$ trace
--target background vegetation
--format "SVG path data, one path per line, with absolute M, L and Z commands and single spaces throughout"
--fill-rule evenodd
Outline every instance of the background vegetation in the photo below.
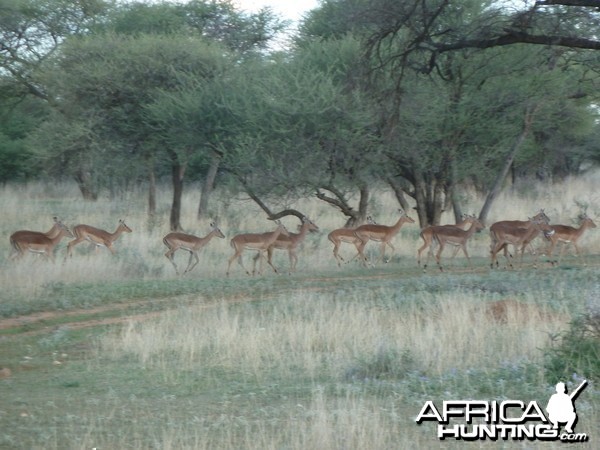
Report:
M 434 430 L 413 422 L 424 401 L 464 398 L 536 400 L 544 405 L 558 380 L 572 387 L 585 377 L 592 382 L 577 401 L 578 430 L 597 442 L 599 391 L 598 275 L 600 235 L 593 229 L 583 237 L 587 264 L 571 255 L 552 268 L 544 256 L 536 270 L 527 254 L 524 270 L 489 270 L 489 235 L 483 231 L 469 243 L 474 269 L 460 257 L 448 263 L 448 272 L 421 271 L 414 260 L 421 226 L 452 222 L 464 212 L 477 214 L 487 224 L 503 219 L 524 219 L 544 207 L 552 222 L 577 226 L 581 213 L 598 218 L 598 155 L 598 2 L 549 0 L 525 2 L 418 0 L 324 0 L 277 51 L 273 43 L 289 25 L 267 10 L 248 15 L 229 1 L 145 2 L 34 0 L 0 0 L 0 234 L 7 237 L 17 229 L 48 230 L 55 215 L 71 226 L 82 222 L 112 231 L 121 218 L 134 230 L 116 241 L 117 256 L 78 245 L 73 258 L 63 262 L 64 243 L 59 246 L 55 265 L 33 255 L 11 262 L 8 238 L 0 241 L 0 446 L 1 448 L 390 448 L 439 446 Z M 280 217 L 291 231 L 305 213 L 321 228 L 304 242 L 297 273 L 276 277 L 267 266 L 262 277 L 247 278 L 239 267 L 225 280 L 230 237 L 240 232 L 265 232 Z M 368 214 L 384 225 L 397 221 L 399 206 L 418 220 L 395 237 L 396 252 L 390 264 L 364 270 L 357 264 L 336 267 L 326 235 L 332 229 L 363 222 Z M 174 229 L 205 235 L 216 218 L 227 239 L 213 241 L 201 252 L 201 262 L 190 275 L 178 278 L 164 255 L 163 235 Z M 276 253 L 275 263 L 284 273 L 288 256 Z M 379 250 L 368 245 L 369 257 Z

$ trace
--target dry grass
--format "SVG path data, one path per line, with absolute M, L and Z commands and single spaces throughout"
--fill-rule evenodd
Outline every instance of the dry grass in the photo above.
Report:
M 531 395 L 546 399 L 542 351 L 559 331 L 564 330 L 579 305 L 576 291 L 546 275 L 544 285 L 536 284 L 531 273 L 461 273 L 419 277 L 402 271 L 414 262 L 419 242 L 417 225 L 405 225 L 394 241 L 400 261 L 398 277 L 389 284 L 352 279 L 347 272 L 360 273 L 356 267 L 341 269 L 346 281 L 331 276 L 331 285 L 316 291 L 299 285 L 284 294 L 277 291 L 276 278 L 267 272 L 264 293 L 254 292 L 239 268 L 228 283 L 221 283 L 231 251 L 228 240 L 238 232 L 259 232 L 275 228 L 251 201 L 223 196 L 214 199 L 215 217 L 228 239 L 215 239 L 200 253 L 201 263 L 188 277 L 209 278 L 215 286 L 240 285 L 248 302 L 205 301 L 202 291 L 190 296 L 189 305 L 167 311 L 151 319 L 108 330 L 93 343 L 86 341 L 82 368 L 54 367 L 47 389 L 65 373 L 81 382 L 84 396 L 75 390 L 54 390 L 61 398 L 28 399 L 24 404 L 38 414 L 16 419 L 15 435 L 30 438 L 28 448 L 133 448 L 326 449 L 439 447 L 434 431 L 416 426 L 413 419 L 422 400 L 474 396 L 482 398 Z M 48 230 L 55 214 L 69 224 L 86 223 L 113 231 L 121 217 L 134 231 L 116 241 L 116 258 L 101 249 L 98 254 L 78 245 L 73 258 L 63 264 L 64 243 L 54 265 L 33 256 L 17 263 L 0 262 L 1 296 L 38 297 L 60 285 L 79 286 L 92 281 L 109 285 L 124 280 L 164 280 L 166 285 L 180 282 L 166 258 L 162 238 L 168 231 L 169 189 L 162 190 L 158 199 L 161 222 L 151 231 L 146 225 L 144 192 L 136 191 L 91 203 L 82 203 L 74 186 L 32 184 L 18 188 L 9 185 L 0 190 L 0 204 L 5 212 L 0 231 L 7 237 L 17 229 Z M 600 172 L 548 188 L 541 186 L 525 193 L 507 192 L 499 198 L 490 220 L 523 219 L 544 207 L 554 223 L 573 223 L 583 204 L 594 219 L 600 214 L 597 194 Z M 306 213 L 321 227 L 321 233 L 309 235 L 300 254 L 299 270 L 303 275 L 338 274 L 326 233 L 343 225 L 343 217 L 313 198 L 289 204 Z M 371 210 L 378 223 L 389 224 L 397 220 L 397 204 L 389 192 L 374 192 Z M 197 195 L 189 190 L 184 198 L 182 222 L 189 232 L 202 236 L 209 232 L 208 223 L 195 223 Z M 488 266 L 489 237 L 484 230 L 468 245 L 476 264 Z M 577 430 L 590 432 L 599 414 L 585 399 L 577 403 L 583 419 Z M 591 229 L 584 238 L 587 253 L 600 254 L 600 233 Z M 483 200 L 467 192 L 466 212 L 477 212 Z M 5 380 L 17 388 L 24 378 L 36 374 L 20 372 Z M 275 264 L 287 266 L 287 255 L 280 252 Z M 9 254 L 7 238 L 0 242 L 0 253 Z M 285 218 L 288 229 L 296 230 L 296 218 Z M 13 412 L 2 412 L 0 420 L 8 420 Z M 188 254 L 176 254 L 185 266 Z M 592 272 L 581 272 L 588 285 Z M 403 289 L 405 283 L 419 287 L 411 291 Z M 50 346 L 52 336 L 38 340 Z M 344 256 L 352 256 L 354 250 L 346 247 Z M 533 375 L 527 374 L 525 367 L 535 367 Z M 370 252 L 379 252 L 378 246 L 370 244 Z M 443 222 L 453 221 L 446 212 Z
M 5 237 L 0 243 L 0 253 L 7 257 L 11 252 L 7 236 L 18 229 L 49 230 L 54 215 L 58 216 L 68 225 L 84 223 L 111 231 L 115 229 L 119 219 L 124 218 L 134 233 L 122 235 L 115 245 L 119 258 L 110 258 L 105 248 L 93 253 L 84 243 L 76 247 L 73 258 L 62 267 L 61 263 L 65 253 L 65 243 L 58 244 L 57 263 L 54 267 L 32 254 L 16 265 L 9 264 L 5 258 L 0 276 L 0 284 L 19 289 L 37 289 L 51 281 L 70 282 L 99 281 L 128 278 L 142 278 L 162 276 L 174 277 L 173 269 L 164 256 L 166 249 L 161 238 L 168 233 L 169 189 L 159 189 L 157 226 L 151 230 L 147 227 L 145 191 L 134 190 L 111 198 L 103 197 L 92 203 L 82 202 L 75 186 L 71 184 L 55 185 L 33 183 L 21 186 L 7 185 L 0 190 L 0 206 L 4 212 L 0 231 Z M 600 216 L 600 203 L 597 192 L 600 185 L 600 171 L 577 179 L 568 179 L 560 185 L 531 187 L 525 194 L 508 189 L 500 195 L 489 218 L 489 223 L 502 219 L 523 219 L 534 214 L 540 208 L 545 208 L 553 223 L 559 223 L 575 225 L 578 214 L 585 210 L 593 218 Z M 216 239 L 200 252 L 201 262 L 192 274 L 202 277 L 220 277 L 225 273 L 227 259 L 233 254 L 228 242 L 233 235 L 244 232 L 262 232 L 274 229 L 274 224 L 266 220 L 263 212 L 251 201 L 242 197 L 216 194 L 213 200 L 214 217 L 201 224 L 194 218 L 197 207 L 197 190 L 190 188 L 183 197 L 182 222 L 187 231 L 200 236 L 206 235 L 210 230 L 208 222 L 216 217 L 227 239 Z M 327 239 L 327 232 L 343 226 L 344 218 L 332 208 L 315 199 L 305 199 L 284 206 L 295 207 L 310 216 L 320 226 L 321 232 L 307 237 L 300 255 L 298 270 L 334 268 L 331 243 Z M 393 224 L 397 219 L 397 203 L 389 191 L 374 191 L 370 211 L 379 224 Z M 416 250 L 421 245 L 418 224 L 406 224 L 394 240 L 397 257 L 408 260 L 416 259 Z M 474 257 L 488 257 L 489 237 L 485 230 L 474 236 L 469 244 L 470 254 Z M 600 233 L 589 230 L 582 240 L 587 253 L 600 254 Z M 472 193 L 465 193 L 465 212 L 476 213 L 484 202 Z M 276 255 L 277 266 L 288 267 L 287 255 L 280 251 Z M 289 230 L 296 231 L 297 219 L 289 217 L 283 220 Z M 341 252 L 344 257 L 351 257 L 356 252 L 352 246 L 343 246 Z M 187 262 L 188 253 L 179 252 L 175 255 L 181 266 Z M 373 255 L 380 251 L 377 244 L 369 244 L 366 249 Z M 453 223 L 450 212 L 443 215 L 442 223 Z M 241 276 L 244 272 L 236 266 L 232 275 Z M 251 265 L 250 254 L 244 254 L 245 265 Z M 30 266 L 35 268 L 35 281 L 30 277 Z M 458 264 L 464 264 L 462 255 L 457 258 Z M 443 255 L 443 260 L 449 259 L 449 250 Z

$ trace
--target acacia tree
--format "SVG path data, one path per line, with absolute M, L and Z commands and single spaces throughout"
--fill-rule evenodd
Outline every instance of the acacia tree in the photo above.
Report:
M 373 136 L 374 119 L 371 113 L 370 102 L 353 83 L 356 79 L 357 60 L 360 56 L 358 42 L 350 38 L 327 44 L 315 44 L 295 53 L 292 58 L 261 65 L 252 73 L 245 73 L 239 79 L 240 87 L 236 90 L 243 94 L 231 99 L 232 107 L 241 117 L 235 144 L 222 161 L 226 168 L 237 177 L 246 190 L 271 218 L 279 217 L 267 204 L 266 198 L 272 200 L 277 197 L 283 200 L 282 208 L 293 214 L 300 215 L 290 210 L 286 203 L 299 196 L 314 195 L 341 211 L 351 222 L 364 220 L 377 157 L 377 147 Z M 357 208 L 351 205 L 349 195 L 359 192 L 360 198 Z
M 179 229 L 180 203 L 188 148 L 167 146 L 156 125 L 145 111 L 161 95 L 178 90 L 190 80 L 209 80 L 220 76 L 226 61 L 226 52 L 219 46 L 182 36 L 150 35 L 131 37 L 106 35 L 87 39 L 74 40 L 65 44 L 48 81 L 59 94 L 60 117 L 48 123 L 42 132 L 58 127 L 83 130 L 88 139 L 82 139 L 79 133 L 67 132 L 61 140 L 56 132 L 54 144 L 57 152 L 76 144 L 75 154 L 94 161 L 102 158 L 106 162 L 102 166 L 104 170 L 125 171 L 130 176 L 143 173 L 135 167 L 145 167 L 164 158 L 170 166 L 174 191 L 171 224 L 172 229 Z M 99 147 L 112 150 L 102 155 L 93 150 Z M 51 153 L 46 156 L 53 161 L 59 160 L 59 154 Z M 88 171 L 92 172 L 99 167 L 95 164 L 88 164 Z M 128 164 L 118 165 L 128 160 Z
M 474 49 L 475 45 L 442 47 L 450 42 L 472 42 L 472 36 L 498 33 L 497 25 L 503 26 L 515 19 L 515 14 L 505 8 L 478 1 L 460 3 L 419 1 L 407 2 L 344 0 L 326 0 L 320 10 L 315 10 L 303 29 L 310 39 L 337 39 L 345 33 L 353 33 L 365 42 L 365 61 L 370 67 L 369 91 L 379 104 L 379 130 L 385 152 L 391 163 L 386 176 L 404 208 L 406 193 L 414 198 L 422 226 L 438 222 L 442 211 L 453 199 L 455 214 L 461 213 L 455 186 L 464 180 L 495 178 L 491 171 L 516 158 L 523 149 L 531 145 L 531 130 L 537 130 L 535 119 L 541 124 L 561 109 L 554 100 L 558 92 L 565 92 L 564 101 L 575 92 L 580 93 L 582 84 L 577 83 L 568 94 L 563 87 L 573 80 L 555 70 L 552 76 L 563 83 L 560 89 L 543 78 L 559 64 L 554 52 L 542 47 L 500 47 L 483 52 Z M 555 23 L 561 24 L 563 30 L 575 31 L 576 17 L 571 15 L 568 20 L 557 13 Z M 536 19 L 538 29 L 544 22 Z M 543 73 L 535 80 L 540 67 Z M 503 148 L 512 149 L 507 155 Z

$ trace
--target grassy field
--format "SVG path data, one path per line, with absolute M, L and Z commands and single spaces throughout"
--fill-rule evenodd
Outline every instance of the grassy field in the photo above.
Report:
M 214 449 L 365 449 L 465 447 L 535 448 L 539 443 L 512 441 L 486 442 L 438 441 L 434 424 L 414 422 L 424 402 L 467 399 L 536 401 L 545 406 L 558 380 L 573 388 L 584 376 L 592 381 L 577 400 L 577 433 L 588 433 L 589 442 L 576 447 L 597 448 L 600 415 L 599 372 L 556 375 L 551 362 L 566 333 L 600 303 L 600 232 L 590 229 L 583 239 L 587 265 L 569 253 L 558 268 L 541 259 L 536 270 L 529 255 L 522 270 L 489 270 L 489 234 L 484 230 L 469 243 L 473 269 L 459 255 L 442 274 L 432 266 L 426 274 L 416 266 L 416 250 L 420 245 L 418 225 L 405 225 L 393 242 L 397 250 L 391 262 L 366 269 L 354 263 L 337 268 L 326 233 L 343 225 L 342 217 L 313 199 L 291 205 L 309 214 L 322 230 L 308 237 L 301 251 L 297 274 L 276 276 L 267 265 L 262 276 L 247 277 L 237 265 L 229 278 L 223 277 L 232 252 L 228 240 L 238 232 L 259 232 L 275 228 L 249 200 L 223 195 L 214 201 L 215 216 L 228 239 L 215 239 L 200 254 L 201 262 L 192 273 L 178 277 L 164 255 L 162 236 L 168 232 L 169 190 L 163 190 L 158 206 L 164 221 L 151 231 L 146 225 L 143 191 L 90 203 L 80 202 L 75 186 L 34 184 L 1 188 L 0 256 L 0 353 L 0 449 Z M 500 197 L 490 220 L 524 219 L 543 207 L 553 223 L 573 224 L 583 208 L 595 221 L 600 215 L 600 173 L 554 185 L 507 193 Z M 116 241 L 117 256 L 77 246 L 73 258 L 63 263 L 65 242 L 59 246 L 55 265 L 31 255 L 16 263 L 9 261 L 8 236 L 17 229 L 49 230 L 54 214 L 70 225 L 85 223 L 113 231 L 121 218 L 134 230 Z M 397 219 L 396 206 L 390 194 L 382 191 L 375 194 L 371 210 L 378 223 L 389 224 Z M 196 195 L 190 191 L 184 200 L 184 226 L 201 237 L 210 231 L 207 223 L 195 223 Z M 477 212 L 483 200 L 465 193 L 469 212 Z M 287 268 L 287 254 L 276 254 L 275 265 Z M 284 219 L 289 230 L 295 230 L 297 219 Z M 178 266 L 185 266 L 187 255 L 177 254 Z M 378 246 L 368 246 L 371 259 L 378 255 Z M 558 448 L 561 443 L 544 443 L 543 448 Z M 353 256 L 349 246 L 342 255 Z

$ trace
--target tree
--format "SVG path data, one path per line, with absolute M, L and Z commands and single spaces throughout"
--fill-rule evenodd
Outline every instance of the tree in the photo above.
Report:
M 110 3 L 102 0 L 82 0 L 75 2 L 67 0 L 0 0 L 0 75 L 4 83 L 11 82 L 14 86 L 15 92 L 19 92 L 23 95 L 31 95 L 51 102 L 53 97 L 37 77 L 39 67 L 48 57 L 52 55 L 67 37 L 84 33 L 105 13 Z

